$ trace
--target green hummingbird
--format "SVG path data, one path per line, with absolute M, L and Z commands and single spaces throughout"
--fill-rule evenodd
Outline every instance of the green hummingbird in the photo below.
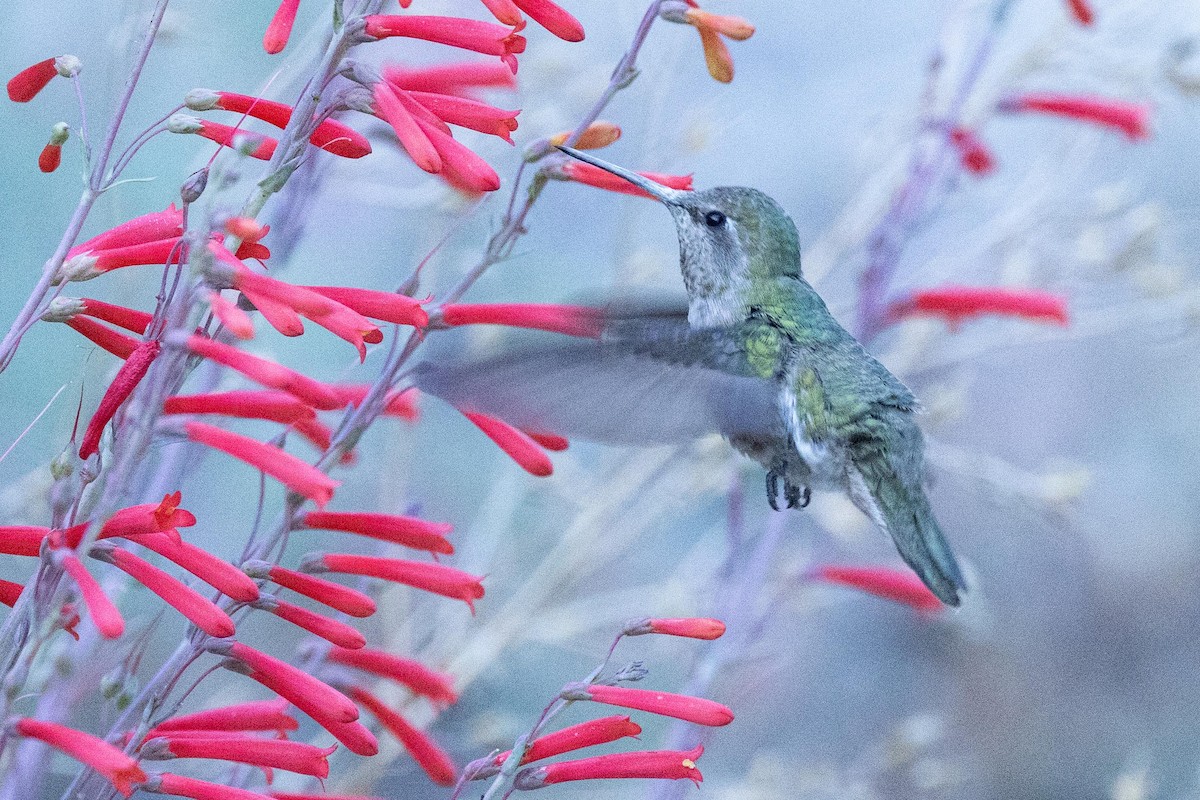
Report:
M 758 189 L 723 186 L 701 191 L 674 190 L 587 154 L 563 147 L 562 152 L 627 180 L 667 206 L 677 226 L 682 276 L 688 299 L 687 308 L 628 303 L 607 308 L 602 338 L 511 353 L 474 363 L 447 366 L 425 363 L 416 369 L 416 386 L 456 405 L 500 417 L 521 428 L 610 443 L 647 444 L 678 441 L 719 432 L 738 450 L 765 466 L 768 502 L 778 511 L 780 489 L 788 507 L 807 507 L 813 489 L 843 491 L 877 526 L 892 537 L 903 559 L 944 603 L 958 606 L 965 584 L 957 562 L 934 517 L 924 490 L 923 436 L 914 417 L 918 404 L 912 393 L 840 325 L 802 274 L 798 232 L 783 207 Z

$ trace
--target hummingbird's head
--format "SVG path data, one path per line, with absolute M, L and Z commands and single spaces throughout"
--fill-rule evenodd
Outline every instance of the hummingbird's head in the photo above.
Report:
M 719 325 L 725 315 L 735 317 L 741 313 L 754 289 L 780 278 L 800 278 L 801 270 L 798 233 L 791 219 L 777 202 L 759 190 L 745 187 L 719 187 L 701 191 L 683 191 L 665 187 L 636 173 L 568 148 L 560 148 L 569 155 L 617 175 L 645 191 L 668 207 L 676 223 L 684 283 L 697 315 Z

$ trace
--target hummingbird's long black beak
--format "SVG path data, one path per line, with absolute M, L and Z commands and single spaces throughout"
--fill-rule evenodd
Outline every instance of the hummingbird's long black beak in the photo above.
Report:
M 556 146 L 559 150 L 576 159 L 606 171 L 623 179 L 646 192 L 656 199 L 668 205 L 678 205 L 688 192 L 667 187 L 649 179 L 637 173 L 594 157 L 587 153 L 566 146 Z

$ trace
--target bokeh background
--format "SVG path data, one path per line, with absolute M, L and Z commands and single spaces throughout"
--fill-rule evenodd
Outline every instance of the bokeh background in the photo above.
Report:
M 714 614 L 731 624 L 722 643 L 628 640 L 617 659 L 645 661 L 648 686 L 674 691 L 697 685 L 738 713 L 733 725 L 704 736 L 704 794 L 718 798 L 1189 798 L 1200 795 L 1200 589 L 1197 538 L 1200 369 L 1196 354 L 1200 89 L 1200 6 L 1191 1 L 1096 0 L 1097 25 L 1081 28 L 1058 0 L 1019 0 L 966 107 L 997 158 L 997 172 L 982 179 L 963 173 L 940 186 L 903 247 L 898 288 L 954 283 L 1048 288 L 1070 298 L 1071 323 L 1066 329 L 1023 321 L 905 322 L 870 344 L 925 402 L 935 509 L 969 572 L 972 589 L 961 610 L 926 619 L 882 601 L 805 581 L 814 563 L 899 563 L 891 547 L 843 498 L 819 493 L 805 512 L 770 513 L 761 492 L 762 473 L 717 440 L 642 451 L 576 443 L 544 481 L 521 472 L 454 412 L 430 400 L 417 426 L 383 422 L 368 435 L 338 497 L 339 509 L 416 510 L 455 523 L 456 566 L 487 575 L 488 594 L 473 618 L 459 605 L 388 590 L 373 636 L 456 672 L 464 695 L 431 729 L 461 762 L 511 745 L 563 683 L 586 676 L 627 617 Z M 795 218 L 806 252 L 806 271 L 844 322 L 851 322 L 867 237 L 899 184 L 917 135 L 931 59 L 942 59 L 941 103 L 986 35 L 993 2 L 712 0 L 705 8 L 752 19 L 759 30 L 749 42 L 731 44 L 738 74 L 728 87 L 708 78 L 693 29 L 661 24 L 644 51 L 641 77 L 604 112 L 625 134 L 604 156 L 631 167 L 695 174 L 696 186 L 753 185 L 776 197 Z M 413 167 L 375 120 L 347 118 L 379 144 L 366 161 L 320 165 L 268 209 L 275 269 L 294 282 L 394 288 L 441 239 L 423 288 L 444 292 L 477 260 L 498 219 L 524 143 L 571 126 L 598 96 L 646 6 L 641 1 L 563 2 L 586 25 L 587 41 L 571 46 L 535 29 L 519 72 L 520 90 L 495 102 L 522 110 L 516 148 L 465 136 L 500 172 L 506 187 L 478 208 Z M 562 301 L 620 290 L 680 289 L 671 218 L 651 202 L 555 183 L 538 203 L 514 257 L 488 271 L 469 299 Z M 93 408 L 114 364 L 62 326 L 37 326 L 0 382 L 0 523 L 38 524 L 46 517 L 47 462 L 67 444 L 79 395 Z M 130 131 L 158 117 L 195 86 L 288 97 L 327 4 L 306 2 L 287 59 L 270 59 L 258 45 L 273 3 L 174 0 L 132 109 Z M 75 118 L 68 87 L 56 83 L 34 103 L 0 109 L 0 320 L 12 320 L 56 243 L 79 192 L 77 151 L 53 177 L 36 172 L 36 157 L 53 122 Z M 9 75 L 50 53 L 73 52 L 83 58 L 91 125 L 101 127 L 122 83 L 144 3 L 13 0 L 0 21 L 0 74 Z M 220 458 L 195 455 L 183 496 L 200 519 L 196 540 L 232 558 L 256 512 L 258 477 Z M 144 149 L 125 183 L 98 204 L 85 234 L 164 206 L 211 152 L 188 137 L 160 136 Z M 996 97 L 1031 90 L 1101 94 L 1153 104 L 1153 136 L 1146 142 L 1058 118 L 992 115 Z M 295 342 L 261 334 L 253 349 L 327 379 L 370 380 L 379 354 L 359 367 L 340 343 L 316 331 Z M 444 797 L 405 760 L 345 758 L 330 788 L 409 797 Z M 78 293 L 150 308 L 158 282 L 131 268 Z M 612 783 L 549 788 L 561 797 L 691 796 L 692 787 Z M 493 331 L 432 337 L 426 357 L 452 357 L 488 347 Z M 702 734 L 649 723 L 640 745 L 691 744 Z M 388 52 L 412 63 L 454 60 L 444 49 L 409 42 Z M 422 13 L 485 15 L 468 0 L 418 0 Z M 205 686 L 227 700 L 249 690 L 227 675 Z M 221 190 L 235 208 L 246 189 L 235 182 Z M 319 545 L 313 539 L 292 543 L 297 555 Z

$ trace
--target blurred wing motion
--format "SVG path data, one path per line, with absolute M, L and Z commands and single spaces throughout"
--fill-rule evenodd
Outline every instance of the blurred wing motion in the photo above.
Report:
M 600 442 L 640 445 L 676 442 L 711 434 L 777 436 L 786 435 L 776 407 L 777 387 L 746 372 L 740 352 L 720 331 L 690 329 L 684 312 L 608 310 L 604 336 L 598 341 L 559 337 L 560 344 L 522 350 L 479 361 L 453 365 L 421 364 L 414 375 L 417 387 L 462 409 L 492 415 L 523 429 Z

